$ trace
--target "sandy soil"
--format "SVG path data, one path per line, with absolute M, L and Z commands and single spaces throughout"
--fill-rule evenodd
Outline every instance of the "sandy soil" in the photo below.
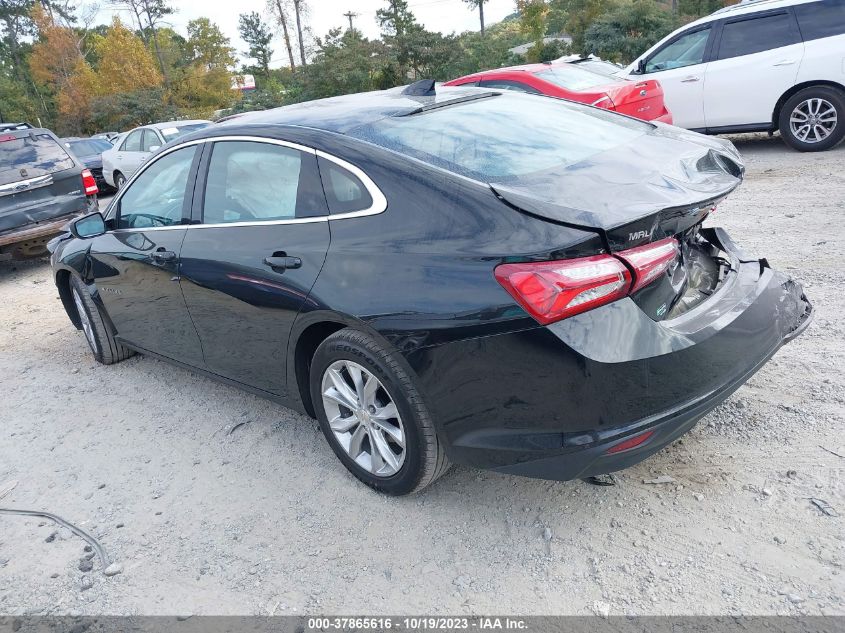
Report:
M 0 266 L 0 374 L 2 381 L 0 440 L 0 485 L 18 482 L 0 506 L 51 511 L 95 534 L 124 571 L 108 578 L 95 558 L 92 572 L 79 571 L 84 541 L 39 519 L 0 515 L 0 614 L 186 614 L 385 613 L 845 614 L 845 485 L 844 417 L 845 285 L 845 147 L 822 154 L 799 154 L 764 136 L 734 138 L 748 163 L 747 183 L 712 216 L 742 245 L 803 282 L 817 309 L 815 324 L 681 441 L 620 476 L 617 487 L 539 481 L 456 468 L 422 495 L 400 499 L 381 497 L 358 483 L 338 464 L 313 421 L 269 402 L 140 355 L 113 367 L 98 366 L 63 312 L 45 262 Z M 840 516 L 827 516 L 811 503 L 810 497 L 825 500 Z M 675 483 L 645 484 L 658 475 L 669 475 Z

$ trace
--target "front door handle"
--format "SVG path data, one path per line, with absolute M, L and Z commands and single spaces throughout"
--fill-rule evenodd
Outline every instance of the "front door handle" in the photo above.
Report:
M 275 270 L 297 269 L 301 267 L 302 263 L 301 259 L 297 257 L 285 256 L 271 256 L 273 257 L 268 257 L 263 260 L 265 264 Z
M 154 261 L 159 262 L 170 262 L 176 260 L 176 252 L 160 249 L 153 252 L 149 255 Z
M 697 82 L 701 79 L 697 76 L 689 76 L 681 80 L 682 83 L 688 83 Z

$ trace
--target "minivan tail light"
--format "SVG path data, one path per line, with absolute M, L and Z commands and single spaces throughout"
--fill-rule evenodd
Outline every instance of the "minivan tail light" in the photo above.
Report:
M 93 195 L 98 193 L 98 187 L 96 181 L 94 177 L 89 169 L 83 169 L 81 174 L 82 178 L 83 185 L 86 195 Z
M 599 255 L 568 260 L 501 264 L 495 268 L 495 278 L 532 317 L 542 324 L 548 324 L 614 301 L 627 295 L 631 284 L 631 274 L 622 262 L 609 255 Z
M 634 270 L 634 282 L 630 292 L 633 293 L 654 281 L 669 268 L 678 257 L 679 249 L 678 242 L 675 238 L 672 237 L 616 253 L 616 256 L 626 262 Z

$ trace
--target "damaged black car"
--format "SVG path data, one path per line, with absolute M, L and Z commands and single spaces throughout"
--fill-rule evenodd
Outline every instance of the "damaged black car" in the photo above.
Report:
M 241 116 L 177 140 L 157 152 L 114 198 L 105 214 L 86 215 L 51 245 L 56 284 L 65 309 L 99 361 L 110 364 L 137 352 L 166 359 L 260 394 L 315 417 L 339 460 L 361 481 L 386 494 L 420 491 L 456 463 L 520 475 L 564 481 L 616 471 L 637 463 L 682 435 L 809 325 L 813 308 L 796 282 L 740 249 L 721 228 L 702 228 L 711 211 L 741 183 L 745 167 L 730 142 L 569 102 L 534 95 L 415 84 L 408 88 L 345 96 Z

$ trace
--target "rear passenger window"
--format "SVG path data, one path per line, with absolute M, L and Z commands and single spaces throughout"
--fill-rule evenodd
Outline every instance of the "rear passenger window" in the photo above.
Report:
M 810 40 L 845 34 L 845 0 L 824 0 L 795 5 L 794 8 L 803 39 Z
M 135 130 L 126 138 L 121 147 L 120 150 L 125 151 L 141 151 L 143 130 Z
M 289 147 L 268 143 L 245 141 L 222 141 L 214 144 L 206 182 L 203 221 L 208 224 L 281 220 L 325 214 L 325 204 L 320 187 L 314 156 Z
M 365 210 L 371 207 L 373 203 L 372 197 L 361 181 L 351 172 L 328 160 L 320 158 L 319 163 L 322 180 L 330 212 L 335 213 L 342 213 Z
M 792 17 L 786 12 L 777 14 L 725 23 L 722 32 L 718 59 L 724 59 L 757 53 L 789 45 L 799 41 L 798 35 L 793 27 Z

